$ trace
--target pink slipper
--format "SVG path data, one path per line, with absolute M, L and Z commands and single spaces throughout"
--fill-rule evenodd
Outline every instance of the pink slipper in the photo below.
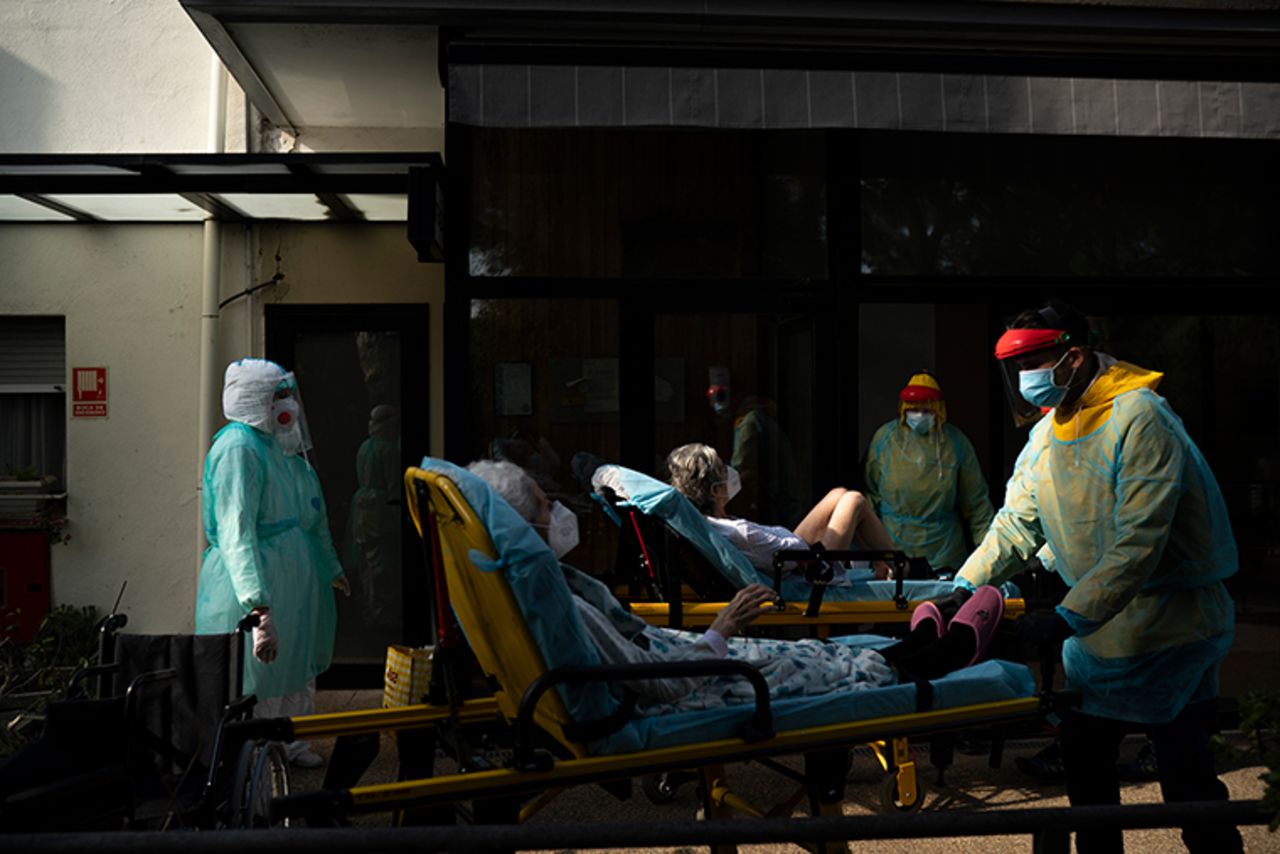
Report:
M 931 619 L 935 623 L 938 637 L 941 638 L 945 632 L 945 622 L 938 607 L 932 601 L 923 601 L 916 606 L 909 625 L 910 630 L 914 631 L 921 622 Z
M 976 651 L 966 667 L 976 663 L 991 643 L 1003 614 L 1004 600 L 998 589 L 991 586 L 984 586 L 977 589 L 974 593 L 957 611 L 948 628 L 957 624 L 970 628 L 976 635 Z

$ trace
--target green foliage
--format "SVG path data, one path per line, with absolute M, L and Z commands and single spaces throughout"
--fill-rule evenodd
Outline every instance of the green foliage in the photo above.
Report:
M 97 657 L 99 612 L 95 606 L 76 607 L 64 605 L 56 608 L 45 617 L 31 643 L 22 646 L 7 638 L 0 639 L 0 709 L 4 710 L 0 730 L 0 756 L 10 753 L 27 740 L 16 724 L 41 714 L 46 704 L 64 694 L 67 681 L 75 670 L 93 663 Z
M 1280 828 L 1280 690 L 1249 693 L 1240 702 L 1241 723 L 1239 728 L 1251 741 L 1250 755 L 1256 752 L 1266 770 L 1259 777 L 1265 784 L 1262 802 L 1264 808 L 1271 816 L 1269 827 L 1272 832 Z M 1229 760 L 1239 760 L 1242 754 L 1218 738 L 1217 745 L 1219 754 Z

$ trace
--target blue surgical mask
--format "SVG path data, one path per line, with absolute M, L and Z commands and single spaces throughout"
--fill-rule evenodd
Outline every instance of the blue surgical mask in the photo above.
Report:
M 1034 370 L 1019 371 L 1019 390 L 1022 397 L 1030 404 L 1044 408 L 1052 408 L 1058 406 L 1065 397 L 1069 387 L 1070 379 L 1067 385 L 1058 386 L 1053 379 L 1054 373 L 1067 354 L 1065 353 L 1052 367 Z
M 922 435 L 927 435 L 933 427 L 935 423 L 935 413 L 916 411 L 908 411 L 905 416 L 906 423 L 916 433 Z

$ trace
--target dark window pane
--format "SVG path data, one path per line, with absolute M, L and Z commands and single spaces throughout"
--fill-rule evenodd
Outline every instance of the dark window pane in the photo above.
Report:
M 473 162 L 469 259 L 471 276 L 646 278 L 825 278 L 827 270 L 824 144 L 821 134 L 805 132 L 727 132 L 476 129 L 469 131 Z
M 295 337 L 295 368 L 314 447 L 309 456 L 318 473 L 325 499 L 331 538 L 352 588 L 352 597 L 337 596 L 338 628 L 334 654 L 337 663 L 381 661 L 389 644 L 404 642 L 403 610 L 402 519 L 404 512 L 400 429 L 402 341 L 398 331 L 377 329 L 353 332 L 302 332 Z
M 1275 145 L 1229 146 L 1221 140 L 1074 139 L 924 135 L 886 135 L 865 140 L 860 168 L 861 272 L 880 275 L 1137 277 L 1164 276 L 1268 276 L 1280 273 L 1280 254 L 1273 250 L 1273 236 L 1280 227 L 1280 196 L 1274 165 L 1278 150 Z
M 61 393 L 0 393 L 0 476 L 23 480 L 50 479 L 40 492 L 60 492 L 65 490 L 65 465 L 66 431 L 65 396 Z M 0 501 L 0 515 L 10 508 Z
M 585 571 L 599 572 L 613 565 L 618 533 L 589 496 L 590 484 L 579 479 L 573 458 L 580 453 L 614 464 L 619 460 L 619 418 L 618 303 L 614 300 L 576 300 L 496 299 L 471 302 L 471 444 L 464 464 L 479 458 L 505 459 L 522 466 L 552 500 L 559 500 L 579 516 L 580 544 L 565 559 Z
M 728 512 L 761 523 L 794 527 L 813 504 L 815 322 L 812 317 L 744 314 L 659 315 L 655 332 L 657 414 L 654 474 L 665 478 L 664 459 L 673 448 L 693 441 L 710 445 L 741 474 L 742 490 L 729 505 Z M 664 395 L 681 401 L 679 407 L 662 407 Z
M 862 273 L 895 275 L 981 275 L 1130 276 L 1172 275 L 1259 276 L 1280 273 L 1280 258 L 1269 242 L 1278 222 L 1275 190 L 1264 185 L 1227 181 L 1160 182 L 1101 180 L 895 177 L 862 179 Z

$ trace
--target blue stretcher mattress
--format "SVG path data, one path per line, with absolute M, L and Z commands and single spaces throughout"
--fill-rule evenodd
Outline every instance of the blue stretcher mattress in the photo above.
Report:
M 474 551 L 469 556 L 477 572 L 502 571 L 548 668 L 567 666 L 598 666 L 603 662 L 585 630 L 556 557 L 528 523 L 481 479 L 452 463 L 426 457 L 420 468 L 446 474 L 457 486 L 488 531 L 498 557 L 493 561 Z M 611 754 L 735 737 L 754 710 L 752 702 L 720 708 L 637 718 L 612 735 L 588 746 L 593 754 Z M 776 731 L 913 713 L 916 705 L 914 684 L 901 685 L 777 700 L 771 704 Z M 1027 666 L 990 660 L 933 681 L 935 709 L 1033 696 L 1036 684 Z M 600 684 L 556 686 L 571 715 L 580 722 L 604 718 L 616 710 L 621 702 L 620 688 Z M 890 639 L 870 634 L 832 639 L 835 643 L 874 648 L 894 642 Z

